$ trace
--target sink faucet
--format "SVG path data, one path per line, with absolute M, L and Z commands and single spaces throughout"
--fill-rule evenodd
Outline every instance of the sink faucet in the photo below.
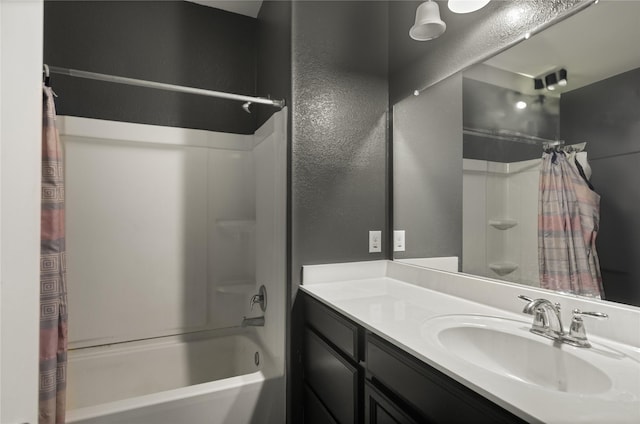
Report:
M 530 330 L 531 332 L 554 340 L 563 341 L 564 333 L 560 315 L 560 304 L 552 302 L 546 299 L 532 299 L 526 296 L 520 295 L 519 298 L 528 302 L 522 312 L 534 316 L 533 324 Z
M 265 324 L 265 320 L 264 316 L 252 318 L 247 318 L 245 315 L 241 324 L 242 327 L 253 326 L 264 326 Z
M 528 302 L 522 312 L 534 316 L 533 324 L 530 330 L 531 332 L 560 342 L 569 344 L 577 347 L 588 348 L 591 346 L 586 336 L 586 331 L 581 317 L 585 316 L 603 319 L 609 318 L 607 314 L 599 312 L 584 312 L 578 309 L 573 309 L 573 316 L 568 335 L 564 332 L 560 316 L 560 304 L 551 302 L 545 299 L 533 299 L 523 295 L 518 295 L 519 298 Z

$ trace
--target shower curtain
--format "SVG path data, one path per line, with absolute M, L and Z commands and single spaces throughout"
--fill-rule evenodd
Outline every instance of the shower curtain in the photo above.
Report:
M 598 257 L 595 244 L 598 231 L 600 196 L 591 188 L 579 165 L 575 160 L 575 151 L 548 151 L 543 154 L 539 190 L 538 227 L 538 253 L 541 287 L 563 292 L 604 299 L 604 294 Z
M 40 282 L 40 354 L 39 399 L 39 424 L 65 424 L 66 368 L 67 344 L 67 302 L 66 289 L 64 180 L 62 150 L 56 125 L 55 108 L 52 89 L 44 84 L 43 89 L 42 156 Z

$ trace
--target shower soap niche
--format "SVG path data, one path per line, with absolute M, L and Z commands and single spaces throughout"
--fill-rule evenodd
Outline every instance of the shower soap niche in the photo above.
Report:
M 500 276 L 504 276 L 510 274 L 518 268 L 518 265 L 519 264 L 507 261 L 502 262 L 498 262 L 490 263 L 489 266 L 490 269 Z
M 497 229 L 501 230 L 505 230 L 516 226 L 518 223 L 516 220 L 512 219 L 493 219 L 495 220 L 490 220 L 488 221 L 489 225 Z

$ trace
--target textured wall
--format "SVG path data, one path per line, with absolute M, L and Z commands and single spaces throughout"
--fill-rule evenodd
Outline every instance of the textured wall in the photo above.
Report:
M 261 97 L 270 96 L 275 99 L 285 99 L 287 106 L 291 101 L 291 1 L 268 0 L 263 2 L 258 17 L 257 46 L 258 50 L 257 91 Z M 261 126 L 278 109 L 268 106 L 254 105 L 257 118 L 257 127 Z
M 422 92 L 421 96 L 411 96 L 395 105 L 393 110 L 394 168 L 393 182 L 394 200 L 394 230 L 405 230 L 406 252 L 394 252 L 394 258 L 411 258 L 453 256 L 462 257 L 462 118 L 462 75 L 459 73 Z
M 422 89 L 495 54 L 522 37 L 527 32 L 569 12 L 578 5 L 587 3 L 580 0 L 513 0 L 511 1 L 493 1 L 478 12 L 459 15 L 449 11 L 445 1 L 438 1 L 442 18 L 447 24 L 447 31 L 438 39 L 426 42 L 419 42 L 409 38 L 408 31 L 413 23 L 417 6 L 421 2 L 390 2 L 390 96 L 392 104 L 409 95 L 416 89 Z
M 257 47 L 256 36 L 257 21 L 251 18 L 187 2 L 177 1 L 110 1 L 106 2 L 50 1 L 45 3 L 44 61 L 51 65 L 109 74 L 249 95 L 255 95 Z M 253 133 L 256 128 L 256 114 L 247 115 L 237 102 L 200 96 L 166 92 L 159 90 L 53 75 L 52 84 L 59 97 L 57 103 L 59 114 L 123 121 L 241 133 Z
M 638 261 L 640 254 L 640 192 L 637 187 L 640 176 L 640 121 L 637 114 L 640 109 L 640 69 L 636 69 L 579 89 L 563 94 L 561 100 L 561 138 L 573 142 L 586 141 L 589 158 L 593 173 L 592 182 L 601 197 L 601 220 L 597 243 L 606 299 L 640 306 L 640 265 Z
M 293 3 L 292 63 L 293 73 L 293 148 L 292 152 L 293 216 L 293 282 L 297 283 L 301 265 L 305 264 L 383 259 L 387 253 L 368 254 L 368 230 L 382 230 L 386 238 L 386 150 L 388 94 L 387 73 L 387 2 L 365 1 L 344 2 L 306 1 Z

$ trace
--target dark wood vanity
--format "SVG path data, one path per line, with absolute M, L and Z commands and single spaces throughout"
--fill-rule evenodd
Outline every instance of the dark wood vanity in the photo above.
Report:
M 304 420 L 305 424 L 336 423 L 370 424 L 465 423 L 516 423 L 524 421 L 482 396 L 378 336 L 373 334 L 336 311 L 303 292 L 304 318 L 304 343 L 303 352 L 304 386 Z

